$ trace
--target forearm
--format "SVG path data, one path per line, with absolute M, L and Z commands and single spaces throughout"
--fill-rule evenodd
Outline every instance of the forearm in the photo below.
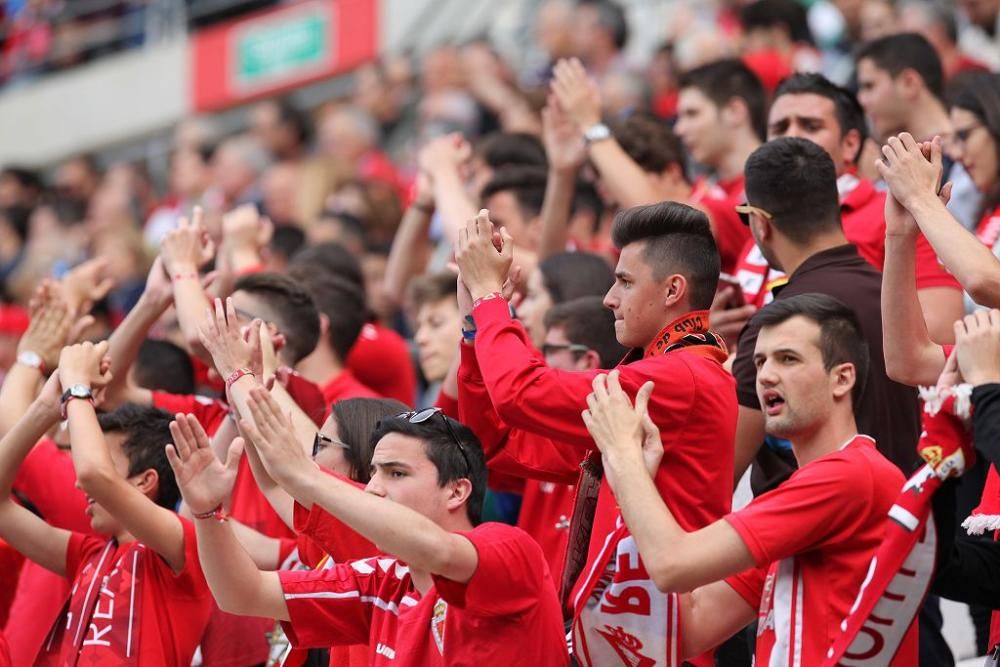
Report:
M 965 309 L 962 289 L 946 287 L 929 287 L 917 290 L 917 295 L 929 337 L 936 345 L 949 345 L 955 343 L 954 323 L 965 316 Z
M 259 249 L 256 245 L 250 244 L 243 244 L 229 249 L 228 253 L 230 266 L 235 274 L 240 275 L 261 266 L 263 262 Z
M 405 562 L 412 568 L 448 576 L 450 563 L 450 549 L 446 548 L 453 536 L 426 517 L 400 504 L 365 492 L 326 474 L 316 467 L 288 489 L 299 503 L 306 507 L 319 506 L 386 552 Z
M 68 417 L 72 459 L 79 486 L 87 494 L 99 501 L 107 487 L 108 480 L 119 478 L 107 447 L 92 403 L 85 400 L 72 400 L 65 406 Z
M 621 208 L 653 203 L 657 201 L 656 193 L 652 189 L 642 168 L 624 151 L 616 140 L 609 139 L 591 144 L 589 151 L 590 158 L 599 172 L 604 183 Z
M 258 453 L 252 444 L 248 444 L 245 449 L 245 454 L 251 470 L 258 487 L 285 525 L 294 531 L 294 499 L 283 489 L 278 485 L 268 473 L 261 460 Z
M 211 357 L 202 345 L 198 332 L 199 327 L 206 317 L 206 312 L 210 305 L 209 301 L 202 288 L 196 267 L 193 265 L 178 272 L 178 275 L 172 276 L 174 288 L 174 301 L 178 323 L 192 353 L 207 362 L 212 363 Z
M 271 617 L 288 622 L 289 616 L 283 598 L 279 597 L 280 609 L 274 602 L 267 590 L 266 576 L 274 577 L 274 573 L 262 573 L 240 543 L 228 522 L 220 522 L 213 519 L 195 521 L 197 534 L 199 559 L 207 582 L 214 598 L 222 610 L 234 614 Z
M 269 537 L 235 520 L 230 520 L 234 532 L 239 542 L 258 570 L 267 571 L 278 570 L 280 542 L 278 539 Z
M 43 376 L 39 370 L 20 364 L 15 363 L 8 371 L 0 388 L 0 436 L 7 433 L 28 409 L 38 392 Z
M 913 386 L 934 384 L 945 362 L 943 350 L 931 340 L 915 285 L 915 235 L 890 235 L 886 237 L 881 304 L 883 328 L 883 344 L 887 374 L 895 381 Z
M 157 301 L 144 292 L 136 304 L 121 323 L 114 331 L 109 339 L 108 355 L 111 359 L 112 380 L 107 390 L 110 395 L 116 393 L 126 386 L 128 374 L 149 331 L 170 306 L 170 301 Z
M 6 498 L 10 496 L 14 481 L 21 465 L 32 448 L 58 420 L 58 415 L 44 409 L 36 404 L 31 404 L 22 414 L 21 418 L 6 433 L 0 441 L 0 498 Z
M 475 204 L 466 193 L 464 185 L 456 169 L 438 169 L 433 176 L 435 201 L 443 223 L 443 231 L 446 239 L 453 245 L 457 244 L 458 230 L 469 220 L 475 217 L 478 211 Z
M 396 305 L 403 302 L 408 284 L 412 277 L 423 271 L 430 248 L 428 233 L 431 215 L 417 207 L 411 206 L 406 210 L 392 244 L 383 281 L 383 289 Z
M 542 260 L 549 256 L 565 251 L 569 235 L 568 230 L 576 181 L 576 170 L 564 170 L 550 169 L 546 186 L 541 215 L 541 235 L 538 251 L 538 261 Z
M 990 250 L 956 220 L 937 197 L 926 197 L 908 208 L 943 264 L 980 305 L 994 307 L 1000 304 L 1000 263 Z

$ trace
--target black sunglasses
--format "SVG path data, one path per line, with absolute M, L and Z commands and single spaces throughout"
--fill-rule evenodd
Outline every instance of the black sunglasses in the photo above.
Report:
M 317 432 L 314 437 L 312 452 L 312 457 L 315 458 L 319 452 L 327 447 L 334 446 L 347 450 L 351 447 L 346 443 Z
M 430 419 L 436 415 L 440 415 L 452 440 L 457 446 L 467 466 L 468 473 L 471 477 L 472 471 L 472 466 L 466 450 L 454 430 L 448 417 L 438 407 L 431 407 L 416 411 L 404 412 L 396 416 L 397 419 L 405 419 L 410 423 L 417 424 L 422 423 Z

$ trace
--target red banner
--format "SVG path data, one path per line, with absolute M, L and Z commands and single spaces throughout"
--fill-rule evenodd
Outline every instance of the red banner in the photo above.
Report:
M 376 57 L 378 37 L 377 17 L 378 5 L 376 0 L 308 0 L 259 13 L 200 31 L 193 36 L 190 57 L 193 109 L 198 112 L 218 110 L 254 99 L 279 93 L 347 71 Z

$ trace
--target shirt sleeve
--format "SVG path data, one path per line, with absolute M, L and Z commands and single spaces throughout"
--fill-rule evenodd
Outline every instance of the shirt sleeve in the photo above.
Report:
M 475 350 L 481 372 L 492 403 L 503 422 L 513 429 L 521 429 L 549 438 L 560 445 L 569 444 L 597 450 L 581 416 L 586 406 L 586 397 L 592 390 L 592 380 L 600 371 L 564 371 L 548 367 L 530 344 L 521 324 L 512 320 L 504 299 L 491 299 L 478 304 L 473 314 L 477 324 Z M 662 432 L 667 433 L 679 427 L 686 418 L 695 394 L 694 377 L 685 363 L 671 355 L 663 355 L 655 362 L 645 360 L 619 367 L 621 385 L 632 397 L 646 380 L 659 379 L 658 389 L 651 398 L 650 411 Z M 657 378 L 652 378 L 646 371 L 648 363 L 656 363 Z
M 943 287 L 955 289 L 961 291 L 962 287 L 955 277 L 946 270 L 939 261 L 937 254 L 922 232 L 917 238 L 916 243 L 915 268 L 916 288 L 919 290 L 928 288 Z
M 727 577 L 724 581 L 728 585 L 755 610 L 759 609 L 764 585 L 769 565 L 764 565 Z
M 184 543 L 185 561 L 182 570 L 178 573 L 174 574 L 168 564 L 157 554 L 151 550 L 147 550 L 150 558 L 155 559 L 156 567 L 163 569 L 167 576 L 173 577 L 172 596 L 194 599 L 209 596 L 210 592 L 200 564 L 198 553 L 196 529 L 192 521 L 178 515 L 174 515 L 181 524 Z
M 76 579 L 80 568 L 96 551 L 105 547 L 108 542 L 108 538 L 88 535 L 76 532 L 71 532 L 67 545 L 65 567 L 65 575 L 68 581 L 72 582 Z
M 835 542 L 854 532 L 859 524 L 867 520 L 869 504 L 873 494 L 873 482 L 870 472 L 853 460 L 840 455 L 833 455 L 824 460 L 814 462 L 801 469 L 777 488 L 758 497 L 743 509 L 723 517 L 738 533 L 759 566 Z
M 759 332 L 759 328 L 752 319 L 742 330 L 738 339 L 737 352 L 732 367 L 732 372 L 736 382 L 736 394 L 739 405 L 750 409 L 761 410 L 756 391 L 756 370 L 753 360 L 753 356 Z
M 382 599 L 379 595 L 380 583 L 385 574 L 374 558 L 353 562 L 318 571 L 284 571 L 278 573 L 290 620 L 281 624 L 292 645 L 297 648 L 320 648 L 338 645 L 368 643 L 371 628 L 373 605 L 380 603 L 387 606 L 397 601 Z
M 519 529 L 501 524 L 484 524 L 472 531 L 460 533 L 474 545 L 478 555 L 478 563 L 471 579 L 463 584 L 435 575 L 433 577 L 437 591 L 446 602 L 475 614 L 486 616 L 501 616 L 521 613 L 537 604 L 540 592 L 554 589 L 552 583 L 544 581 L 550 578 L 546 562 L 539 546 L 525 533 Z
M 300 552 L 306 563 L 313 567 L 317 566 L 322 557 L 317 551 L 330 555 L 334 562 L 341 563 L 351 560 L 371 557 L 379 552 L 374 544 L 321 507 L 315 505 L 308 509 L 295 501 L 293 512 L 293 526 L 299 537 Z M 303 549 L 303 538 L 310 540 L 312 548 Z
M 475 433 L 480 442 L 487 460 L 498 454 L 511 429 L 503 423 L 495 409 L 481 374 L 475 349 L 471 345 L 460 344 L 460 364 L 458 376 L 458 419 Z

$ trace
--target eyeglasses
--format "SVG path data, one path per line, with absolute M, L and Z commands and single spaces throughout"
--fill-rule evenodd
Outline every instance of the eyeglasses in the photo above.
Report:
M 975 131 L 983 126 L 979 124 L 975 124 L 965 128 L 953 130 L 952 139 L 955 143 L 963 144 L 964 145 Z
M 749 225 L 749 216 L 752 212 L 769 220 L 773 219 L 773 215 L 767 211 L 758 207 L 746 203 L 741 205 L 736 205 L 734 208 L 744 225 Z
M 472 471 L 472 466 L 465 447 L 455 432 L 448 417 L 438 407 L 432 407 L 421 410 L 401 413 L 395 417 L 398 419 L 406 419 L 409 423 L 416 424 L 422 423 L 439 414 L 444 423 L 451 438 L 458 448 L 462 457 L 466 464 L 468 473 L 471 477 Z
M 556 352 L 564 350 L 567 350 L 576 355 L 581 355 L 591 350 L 590 348 L 581 344 L 564 344 L 544 343 L 542 346 L 542 352 L 543 356 L 547 356 Z
M 314 441 L 312 451 L 312 457 L 314 458 L 324 449 L 331 446 L 339 447 L 346 450 L 350 450 L 350 446 L 342 441 L 332 438 L 321 433 L 317 432 L 314 437 Z

